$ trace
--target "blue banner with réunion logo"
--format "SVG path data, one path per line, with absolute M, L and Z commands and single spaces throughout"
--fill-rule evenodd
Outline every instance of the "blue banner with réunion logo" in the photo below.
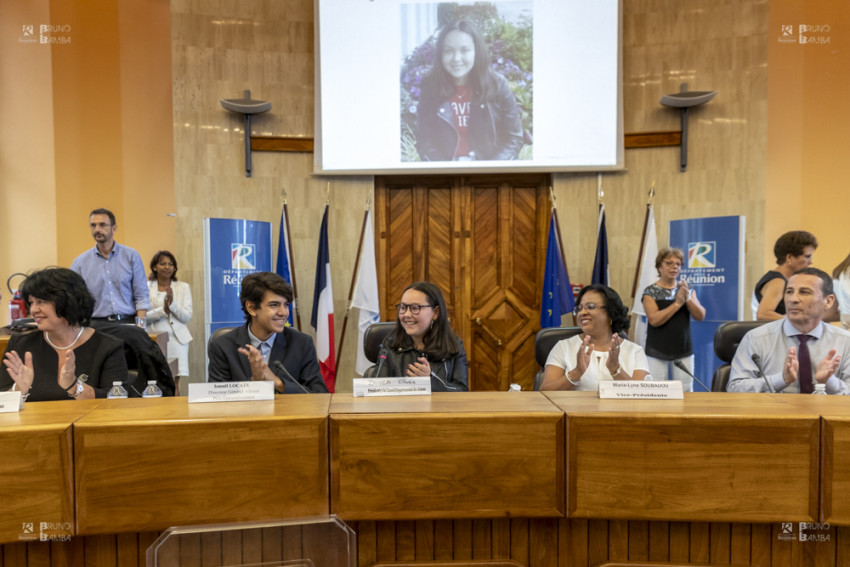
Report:
M 238 326 L 245 322 L 239 299 L 242 279 L 251 272 L 272 271 L 272 226 L 269 222 L 238 219 L 206 218 L 204 224 L 205 299 L 206 303 L 205 318 L 207 343 L 210 334 L 218 328 Z
M 695 358 L 695 374 L 704 383 L 710 387 L 714 369 L 722 363 L 714 354 L 713 341 L 715 331 L 723 322 L 743 319 L 744 291 L 744 264 L 745 216 L 728 216 L 675 220 L 669 222 L 670 246 L 684 250 L 685 260 L 681 275 L 686 278 L 691 289 L 695 290 L 700 301 L 706 310 L 706 318 L 703 322 L 691 321 L 691 329 Z M 695 391 L 703 389 L 694 384 Z

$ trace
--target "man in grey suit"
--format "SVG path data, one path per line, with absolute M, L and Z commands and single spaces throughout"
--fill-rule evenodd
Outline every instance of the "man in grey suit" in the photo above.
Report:
M 293 297 L 292 287 L 279 275 L 269 272 L 251 273 L 242 280 L 240 298 L 242 309 L 246 317 L 246 324 L 211 340 L 209 346 L 209 382 L 264 380 L 273 380 L 276 393 L 324 393 L 328 392 L 321 376 L 315 348 L 311 337 L 285 326 L 289 315 L 289 305 Z

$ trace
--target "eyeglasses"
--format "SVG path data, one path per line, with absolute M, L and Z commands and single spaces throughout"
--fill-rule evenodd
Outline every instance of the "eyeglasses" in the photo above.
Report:
M 434 307 L 431 305 L 408 304 L 400 303 L 395 306 L 398 313 L 400 315 L 404 314 L 409 308 L 411 314 L 415 315 L 419 314 L 422 308 L 432 308 Z
M 573 312 L 576 316 L 584 310 L 585 311 L 592 312 L 599 309 L 604 308 L 604 305 L 597 304 L 593 303 L 586 303 L 588 304 L 580 305 L 576 306 Z

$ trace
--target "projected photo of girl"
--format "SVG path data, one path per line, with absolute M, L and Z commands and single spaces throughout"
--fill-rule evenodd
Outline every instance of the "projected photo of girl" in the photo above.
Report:
M 473 6 L 442 3 L 434 6 L 439 24 L 438 31 L 406 57 L 402 73 L 402 118 L 401 147 L 402 161 L 446 161 L 531 159 L 532 91 L 531 14 L 515 23 L 500 15 L 494 4 L 477 3 Z M 488 45 L 478 27 L 489 29 L 491 37 Z M 514 8 L 527 3 L 510 3 Z M 496 31 L 505 33 L 504 37 L 495 36 Z

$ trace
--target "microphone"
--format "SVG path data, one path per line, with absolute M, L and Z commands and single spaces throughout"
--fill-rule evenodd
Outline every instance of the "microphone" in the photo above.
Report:
M 305 393 L 312 393 L 308 390 L 293 377 L 279 360 L 275 360 L 271 362 L 275 369 L 280 371 L 288 378 L 292 381 Z
M 765 374 L 760 356 L 756 352 L 750 357 L 756 366 L 758 371 L 758 375 L 762 377 L 764 381 L 767 386 L 769 392 L 776 393 L 776 390 L 770 382 Z
M 384 363 L 386 362 L 388 349 L 386 347 L 382 347 L 379 352 L 379 358 L 375 373 L 374 372 L 373 377 L 378 377 L 381 369 Z
M 683 371 L 694 380 L 702 387 L 707 391 L 711 392 L 711 389 L 709 388 L 696 377 L 684 364 L 681 360 L 674 360 L 673 363 L 675 367 Z

